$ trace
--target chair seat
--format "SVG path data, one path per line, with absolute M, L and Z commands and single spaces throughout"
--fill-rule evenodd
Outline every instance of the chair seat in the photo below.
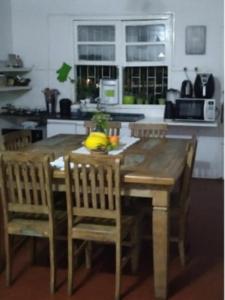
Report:
M 112 242 L 116 241 L 116 233 L 117 235 L 116 229 L 115 222 L 116 221 L 102 218 L 89 218 L 83 217 L 85 218 L 77 218 L 74 220 L 74 224 L 72 230 L 72 234 L 73 238 L 77 238 L 78 239 L 80 238 L 95 241 L 99 241 Z M 122 238 L 125 238 L 128 232 L 130 227 L 134 224 L 135 220 L 133 216 L 123 216 L 122 219 Z
M 16 213 L 11 216 L 11 218 L 8 223 L 8 233 L 11 234 L 15 234 L 19 235 L 47 237 L 49 236 L 49 222 L 48 215 L 31 214 L 27 213 Z M 60 211 L 56 211 L 54 215 L 57 228 L 58 227 L 60 226 L 65 222 L 66 218 L 66 212 Z

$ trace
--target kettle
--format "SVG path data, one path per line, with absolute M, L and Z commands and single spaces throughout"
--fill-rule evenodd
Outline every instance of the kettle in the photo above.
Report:
M 185 80 L 182 82 L 181 89 L 181 98 L 192 98 L 193 92 L 193 86 L 191 81 L 189 80 Z

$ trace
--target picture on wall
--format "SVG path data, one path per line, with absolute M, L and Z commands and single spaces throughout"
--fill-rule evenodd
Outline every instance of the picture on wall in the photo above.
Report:
M 185 46 L 186 54 L 191 55 L 202 55 L 206 53 L 206 26 L 202 25 L 203 26 L 187 26 L 186 29 L 186 33 Z

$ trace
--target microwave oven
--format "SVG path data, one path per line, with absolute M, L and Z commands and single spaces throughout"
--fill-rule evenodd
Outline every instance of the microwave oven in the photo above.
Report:
M 175 104 L 175 120 L 183 120 L 213 122 L 214 122 L 216 118 L 216 103 L 215 99 L 209 99 L 187 98 L 184 98 L 180 99 L 176 99 Z

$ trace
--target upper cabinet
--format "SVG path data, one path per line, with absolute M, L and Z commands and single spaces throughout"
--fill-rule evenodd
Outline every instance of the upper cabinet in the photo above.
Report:
M 4 92 L 23 91 L 30 90 L 31 88 L 30 82 L 30 78 L 25 78 L 25 74 L 30 72 L 32 68 L 22 68 L 4 67 L 0 67 L 0 92 Z

